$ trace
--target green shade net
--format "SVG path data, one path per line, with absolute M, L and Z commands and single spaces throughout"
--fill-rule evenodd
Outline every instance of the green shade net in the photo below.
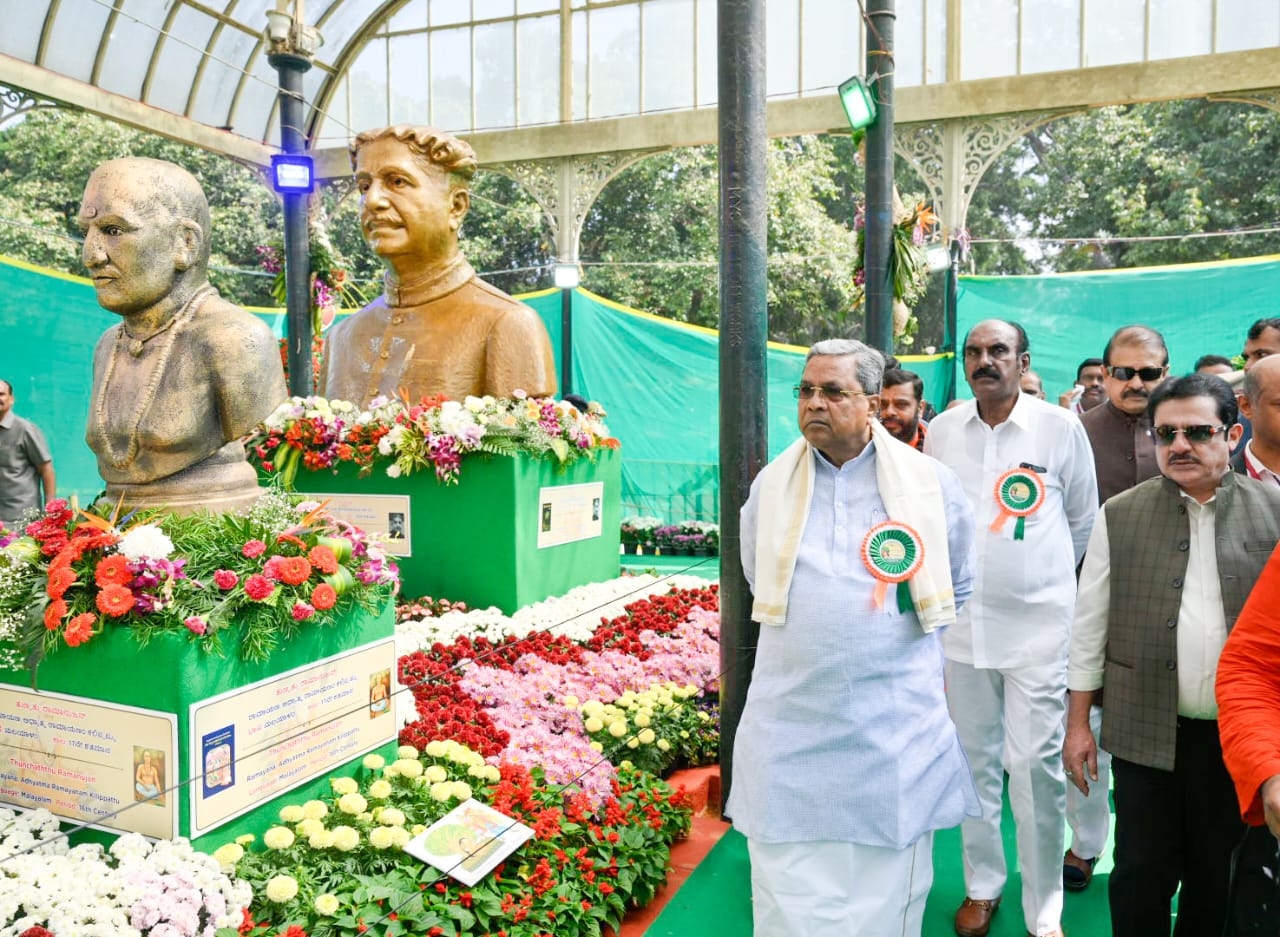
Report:
M 1048 400 L 1055 403 L 1060 392 L 1071 389 L 1080 360 L 1101 356 L 1111 334 L 1122 326 L 1141 323 L 1162 333 L 1170 353 L 1171 374 L 1191 372 L 1196 360 L 1204 354 L 1236 355 L 1241 352 L 1249 326 L 1259 318 L 1280 315 L 1280 257 L 1272 256 L 1222 262 L 1072 274 L 1022 277 L 960 277 L 956 321 L 961 339 L 975 323 L 990 318 L 1014 320 L 1022 324 L 1030 336 L 1031 368 L 1041 375 Z M 958 396 L 972 396 L 961 372 L 955 375 Z
M 646 514 L 673 522 L 688 518 L 717 520 L 719 507 L 718 396 L 718 333 L 631 310 L 579 289 L 572 292 L 574 372 L 572 390 L 606 406 L 610 431 L 623 442 L 623 514 Z M 85 501 L 103 488 L 84 435 L 89 408 L 93 349 L 100 334 L 120 320 L 98 306 L 90 282 L 0 257 L 0 379 L 13 381 L 16 396 L 15 411 L 43 428 L 53 453 L 60 494 L 76 493 Z M 767 351 L 769 453 L 775 456 L 799 435 L 792 389 L 803 371 L 804 349 L 772 344 Z M 939 403 L 949 398 L 952 368 L 949 356 L 907 357 L 903 363 L 924 378 L 927 398 Z M 520 297 L 543 317 L 560 361 L 561 292 L 549 290 Z M 281 336 L 286 318 L 280 310 L 253 309 Z

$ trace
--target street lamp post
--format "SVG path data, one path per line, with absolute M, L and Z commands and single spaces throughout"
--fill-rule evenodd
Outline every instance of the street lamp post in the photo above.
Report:
M 560 395 L 562 399 L 572 392 L 572 303 L 573 291 L 580 284 L 580 267 L 574 263 L 557 263 L 554 268 L 554 285 L 561 290 L 561 358 Z
M 281 170 L 273 166 L 273 184 L 283 198 L 287 353 L 290 394 L 307 397 L 313 392 L 309 240 L 307 229 L 307 200 L 314 181 L 310 172 L 306 173 L 305 185 L 281 183 Z M 281 147 L 285 155 L 293 158 L 281 165 L 292 166 L 295 173 L 307 145 L 304 124 L 302 76 L 311 67 L 313 55 L 322 42 L 319 31 L 303 23 L 302 0 L 296 0 L 293 15 L 280 9 L 267 11 L 268 62 L 278 73 Z

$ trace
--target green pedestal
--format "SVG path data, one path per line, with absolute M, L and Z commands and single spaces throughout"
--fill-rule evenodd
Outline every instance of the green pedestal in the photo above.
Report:
M 224 656 L 211 655 L 183 635 L 165 634 L 141 647 L 129 629 L 111 628 L 80 648 L 61 648 L 42 662 L 34 691 L 28 672 L 0 671 L 0 801 L 26 807 L 43 806 L 74 822 L 91 822 L 107 832 L 135 831 L 158 837 L 180 835 L 217 844 L 245 831 L 259 832 L 274 819 L 275 804 L 325 784 L 328 776 L 370 751 L 393 748 L 398 727 L 390 704 L 371 708 L 369 687 L 386 672 L 388 686 L 395 666 L 393 605 L 389 598 L 375 615 L 358 609 L 328 626 L 307 627 L 263 662 L 245 662 L 238 655 L 238 627 L 224 633 Z M 136 792 L 137 771 L 148 753 L 163 796 L 149 798 Z
M 466 602 L 470 607 L 496 606 L 506 613 L 586 583 L 612 579 L 618 575 L 621 510 L 621 459 L 618 451 L 601 450 L 594 462 L 583 460 L 562 469 L 551 462 L 519 457 L 468 457 L 463 461 L 459 484 L 441 485 L 430 471 L 399 478 L 388 477 L 381 465 L 363 479 L 351 465 L 343 465 L 338 472 L 299 470 L 294 480 L 295 490 L 318 497 L 335 496 L 330 511 L 376 533 L 388 533 L 388 515 L 407 513 L 404 544 L 410 554 L 398 556 L 404 598 L 428 596 Z

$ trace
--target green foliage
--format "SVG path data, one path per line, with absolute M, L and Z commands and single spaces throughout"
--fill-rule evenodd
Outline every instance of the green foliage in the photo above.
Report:
M 0 252 L 71 274 L 83 275 L 75 220 L 84 187 L 93 169 L 107 160 L 128 156 L 144 156 L 171 161 L 191 171 L 201 183 L 210 202 L 212 218 L 210 280 L 231 301 L 242 304 L 270 304 L 270 278 L 216 269 L 221 267 L 254 272 L 258 266 L 253 247 L 280 238 L 281 213 L 277 199 L 258 174 L 225 157 L 69 109 L 40 109 L 0 130 L 0 230 Z

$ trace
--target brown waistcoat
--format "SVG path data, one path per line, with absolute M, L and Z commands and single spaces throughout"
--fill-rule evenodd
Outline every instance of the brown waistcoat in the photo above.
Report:
M 1178 695 L 1176 631 L 1189 555 L 1190 527 L 1186 504 L 1174 482 L 1159 476 L 1109 500 L 1105 513 L 1111 558 L 1110 597 L 1104 677 L 1105 695 L 1102 747 L 1125 760 L 1163 770 L 1174 769 Z M 1233 627 L 1247 596 L 1280 537 L 1280 489 L 1228 471 L 1215 495 L 1215 547 L 1227 630 Z

